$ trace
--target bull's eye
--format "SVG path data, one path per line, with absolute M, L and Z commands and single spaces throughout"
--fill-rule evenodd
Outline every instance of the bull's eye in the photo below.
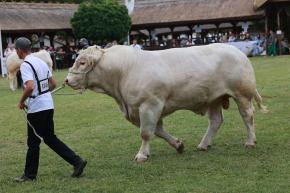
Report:
M 85 62 L 80 62 L 80 65 L 85 65 Z

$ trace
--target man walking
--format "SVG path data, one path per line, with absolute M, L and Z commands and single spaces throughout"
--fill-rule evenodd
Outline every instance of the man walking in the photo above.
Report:
M 74 170 L 71 176 L 74 177 L 79 177 L 82 173 L 87 163 L 87 162 L 77 155 L 67 146 L 62 141 L 58 139 L 54 133 L 54 124 L 53 119 L 54 107 L 52 97 L 50 91 L 56 87 L 56 82 L 53 78 L 48 66 L 41 60 L 30 54 L 31 43 L 27 38 L 21 37 L 16 40 L 15 47 L 19 58 L 24 60 L 20 68 L 24 86 L 24 90 L 18 105 L 19 109 L 23 109 L 27 108 L 28 132 L 28 137 L 27 141 L 28 149 L 26 157 L 26 162 L 23 176 L 15 178 L 15 182 L 23 182 L 36 180 L 38 170 L 40 145 L 41 141 L 40 137 L 42 137 L 45 144 L 46 144 L 61 157 L 70 164 L 74 166 Z M 26 99 L 28 103 L 25 103 Z

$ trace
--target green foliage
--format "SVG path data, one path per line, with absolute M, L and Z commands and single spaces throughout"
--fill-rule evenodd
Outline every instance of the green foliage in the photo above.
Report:
M 131 21 L 130 17 L 127 12 L 127 8 L 124 6 L 110 0 L 94 0 L 94 2 L 86 3 L 81 4 L 77 12 L 75 12 L 74 16 L 71 20 L 72 28 L 75 35 L 79 38 L 85 37 L 98 43 L 115 40 L 119 41 L 123 38 L 127 36 L 129 30 L 131 25 Z

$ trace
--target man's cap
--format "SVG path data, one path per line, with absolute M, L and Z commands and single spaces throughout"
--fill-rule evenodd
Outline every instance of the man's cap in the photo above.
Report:
M 89 44 L 87 39 L 86 38 L 82 38 L 79 40 L 79 44 L 83 46 L 86 45 L 88 45 Z
M 17 50 L 17 48 L 21 50 L 27 51 L 30 50 L 31 46 L 31 41 L 28 39 L 24 37 L 21 37 L 17 39 L 15 43 L 15 47 Z

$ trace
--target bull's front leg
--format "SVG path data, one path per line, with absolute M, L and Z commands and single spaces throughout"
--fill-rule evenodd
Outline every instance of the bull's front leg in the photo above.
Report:
M 178 151 L 176 152 L 182 153 L 184 149 L 184 145 L 182 141 L 172 136 L 163 129 L 163 122 L 164 121 L 160 120 L 159 121 L 156 128 L 155 133 L 155 135 L 159 137 L 164 139 L 166 141 L 173 147 Z
M 145 162 L 148 158 L 150 154 L 150 151 L 149 142 L 153 135 L 154 135 L 157 123 L 161 113 L 163 107 L 163 103 L 158 102 L 160 103 L 145 103 L 141 105 L 139 109 L 140 123 L 140 131 L 142 142 L 139 151 L 135 157 L 135 160 L 140 163 Z
M 17 77 L 15 76 L 11 79 L 9 79 L 9 82 L 10 88 L 13 92 L 14 91 L 17 89 Z

